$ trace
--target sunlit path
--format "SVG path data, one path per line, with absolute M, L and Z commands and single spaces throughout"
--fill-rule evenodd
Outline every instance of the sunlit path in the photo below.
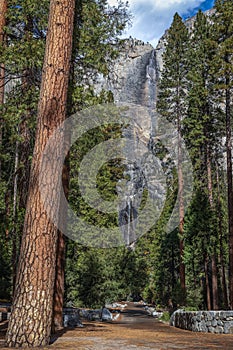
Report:
M 200 333 L 194 333 L 175 328 L 163 323 L 148 315 L 142 305 L 135 305 L 129 302 L 129 306 L 122 313 L 120 320 L 114 323 L 92 322 L 84 323 L 85 328 L 67 329 L 58 334 L 52 345 L 43 349 L 51 349 L 61 350 L 65 349 L 74 350 L 101 350 L 120 349 L 129 350 L 138 349 L 142 350 L 153 349 L 163 350 L 168 349 L 188 349 L 192 350 L 201 349 L 205 350 L 210 349 L 220 349 L 229 350 L 233 348 L 233 335 L 220 335 Z M 0 348 L 3 350 L 7 348 Z

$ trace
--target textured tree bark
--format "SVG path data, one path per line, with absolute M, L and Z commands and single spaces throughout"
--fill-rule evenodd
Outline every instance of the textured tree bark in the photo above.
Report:
M 53 332 L 63 327 L 63 313 L 64 295 L 65 273 L 66 240 L 64 236 L 60 230 L 58 230 L 57 255 L 55 278 L 54 292 L 53 309 L 53 317 L 52 328 Z M 73 46 L 72 50 L 70 71 L 69 84 L 69 89 L 67 99 L 67 114 L 68 116 L 72 115 L 73 111 L 73 92 L 76 85 L 74 65 L 78 52 L 78 46 L 79 36 L 77 32 L 78 23 L 80 19 L 79 14 L 82 15 L 82 0 L 80 3 L 76 1 L 76 4 L 74 16 L 73 41 Z M 68 153 L 65 160 L 63 168 L 62 177 L 62 181 L 64 193 L 67 200 L 68 200 L 69 190 L 70 166 L 69 159 L 69 153 Z M 59 217 L 61 217 L 66 229 L 66 220 L 67 208 L 60 202 L 60 212 Z
M 46 42 L 46 48 L 38 112 L 37 129 L 33 160 L 32 164 L 29 189 L 19 262 L 14 300 L 6 338 L 7 345 L 11 347 L 34 347 L 48 345 L 50 340 L 53 308 L 54 281 L 55 275 L 57 232 L 57 227 L 59 211 L 60 194 L 59 190 L 62 164 L 62 152 L 63 142 L 62 133 L 57 136 L 54 144 L 55 154 L 52 163 L 49 157 L 44 163 L 44 173 L 40 172 L 42 155 L 48 140 L 52 133 L 66 119 L 66 106 L 70 63 L 72 48 L 73 16 L 74 14 L 75 0 L 51 0 L 48 30 Z M 47 195 L 41 192 L 40 185 L 49 182 L 49 191 L 48 195 L 52 195 L 51 207 L 45 209 L 42 197 Z M 50 220 L 53 214 L 54 220 Z
M 53 332 L 62 328 L 63 326 L 63 307 L 64 285 L 64 279 L 65 257 L 65 238 L 63 234 L 59 229 L 58 231 L 57 249 L 56 253 L 57 257 L 56 261 L 55 282 L 54 288 L 53 307 L 53 321 L 52 328 Z
M 55 283 L 54 287 L 53 310 L 53 326 L 52 324 L 53 331 L 63 328 L 63 314 L 64 292 L 65 268 L 65 260 L 66 244 L 66 240 L 64 235 L 59 229 L 58 232 L 57 248 L 56 259 Z M 63 168 L 62 179 L 63 187 L 66 198 L 68 198 L 69 186 L 69 173 L 70 173 L 68 157 L 67 158 Z M 64 225 L 66 225 L 66 208 L 60 204 L 60 212 L 59 217 L 61 217 Z

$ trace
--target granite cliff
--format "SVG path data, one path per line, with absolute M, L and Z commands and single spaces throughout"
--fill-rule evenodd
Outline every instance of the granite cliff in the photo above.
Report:
M 111 67 L 110 72 L 107 78 L 100 77 L 96 88 L 97 92 L 103 88 L 107 90 L 111 90 L 113 94 L 115 102 L 130 102 L 144 105 L 148 105 L 148 79 L 153 82 L 155 86 L 159 79 L 163 68 L 163 60 L 162 56 L 165 49 L 167 33 L 167 29 L 155 48 L 150 44 L 137 39 L 130 38 L 126 40 L 119 56 L 113 63 Z M 193 16 L 185 21 L 186 26 L 190 30 L 193 28 L 196 16 Z M 208 16 L 212 15 L 214 10 L 210 9 L 204 13 Z
M 163 54 L 166 44 L 167 30 L 159 41 L 155 49 L 149 44 L 136 39 L 130 38 L 126 40 L 118 58 L 112 64 L 108 78 L 100 77 L 96 88 L 97 93 L 102 89 L 109 90 L 113 93 L 114 101 L 121 104 L 131 104 L 134 106 L 131 113 L 136 115 L 136 121 L 134 117 L 134 125 L 130 130 L 125 132 L 126 144 L 128 141 L 128 151 L 134 161 L 127 165 L 126 174 L 128 178 L 124 194 L 119 209 L 119 220 L 126 245 L 132 246 L 132 242 L 136 241 L 139 236 L 144 233 L 137 229 L 138 221 L 138 216 L 140 216 L 140 204 L 144 189 L 148 189 L 150 199 L 152 200 L 155 211 L 159 212 L 163 206 L 166 195 L 166 180 L 165 167 L 163 167 L 167 160 L 158 161 L 157 154 L 159 135 L 166 133 L 166 146 L 168 150 L 167 158 L 176 159 L 173 150 L 176 144 L 175 132 L 171 130 L 170 135 L 168 130 L 161 132 L 160 128 L 165 126 L 164 121 L 159 121 L 159 117 L 156 112 L 157 88 L 163 67 Z M 189 30 L 193 28 L 195 21 L 195 16 L 185 22 Z M 147 217 L 143 223 L 142 231 L 147 228 Z M 144 152 L 140 147 L 140 141 L 144 146 Z M 212 14 L 212 10 L 207 12 L 207 15 Z M 168 137 L 170 145 L 167 147 Z M 149 217 L 148 222 L 152 222 Z

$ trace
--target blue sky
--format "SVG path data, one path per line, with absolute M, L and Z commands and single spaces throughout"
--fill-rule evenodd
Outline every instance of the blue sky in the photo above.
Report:
M 187 18 L 193 16 L 199 9 L 206 10 L 212 7 L 214 3 L 214 0 L 128 0 L 130 7 L 131 12 L 133 15 L 132 26 L 127 31 L 123 37 L 131 36 L 135 38 L 140 39 L 146 42 L 150 42 L 154 46 L 156 46 L 158 39 L 162 36 L 164 32 L 170 25 L 174 15 L 177 11 L 183 18 Z M 111 5 L 116 5 L 117 0 L 108 0 Z

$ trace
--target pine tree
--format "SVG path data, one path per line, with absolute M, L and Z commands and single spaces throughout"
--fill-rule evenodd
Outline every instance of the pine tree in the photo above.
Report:
M 5 198 L 6 206 L 6 214 L 4 222 L 7 228 L 7 232 L 13 247 L 12 251 L 13 271 L 13 290 L 15 282 L 16 270 L 19 255 L 20 243 L 28 191 L 31 157 L 33 149 L 35 134 L 35 126 L 36 112 L 39 94 L 40 74 L 42 67 L 44 53 L 45 31 L 47 24 L 48 8 L 49 0 L 44 0 L 39 4 L 34 0 L 19 1 L 9 0 L 7 11 L 7 25 L 5 30 L 7 35 L 7 39 L 1 51 L 1 57 L 4 63 L 5 80 L 3 86 L 5 90 L 5 101 L 4 105 L 1 109 L 3 144 L 3 149 L 1 154 L 2 160 L 2 176 L 7 185 L 5 191 L 7 194 Z
M 77 17 L 76 38 L 76 52 L 74 64 L 74 79 L 76 83 L 73 93 L 73 112 L 99 103 L 112 102 L 113 98 L 110 92 L 102 91 L 97 95 L 93 86 L 100 74 L 104 76 L 108 75 L 112 61 L 119 55 L 119 51 L 122 45 L 122 41 L 119 37 L 130 21 L 130 15 L 128 11 L 128 5 L 119 1 L 118 6 L 109 6 L 107 0 L 77 0 L 77 6 L 80 10 Z
M 219 93 L 221 97 L 220 101 L 224 104 L 225 126 L 226 147 L 227 159 L 227 177 L 228 199 L 228 216 L 229 238 L 229 285 L 230 307 L 233 310 L 233 194 L 232 171 L 232 122 L 231 124 L 232 112 L 231 108 L 232 100 L 232 89 L 233 67 L 232 63 L 233 51 L 232 49 L 233 45 L 233 37 L 232 33 L 233 23 L 233 4 L 231 0 L 216 0 L 214 7 L 216 11 L 213 17 L 216 46 L 216 54 L 214 60 L 213 68 L 217 80 L 216 89 Z
M 46 143 L 51 133 L 66 119 L 66 105 L 71 54 L 72 48 L 72 38 L 75 1 L 71 0 L 63 0 L 59 2 L 51 0 L 50 7 L 50 13 L 46 45 L 46 49 L 38 111 L 37 134 L 34 152 L 25 220 L 16 284 L 14 300 L 6 340 L 8 346 L 37 346 L 48 345 L 51 331 L 53 294 L 54 286 L 56 254 L 57 231 L 41 201 L 39 187 L 39 162 Z M 54 202 L 59 204 L 59 191 L 57 191 L 60 175 L 58 171 L 59 167 L 57 163 L 58 168 L 53 169 L 53 183 L 56 197 Z M 50 164 L 47 164 L 47 171 L 49 171 Z M 57 209 L 58 215 L 59 205 Z
M 208 199 L 207 205 L 210 211 L 209 219 L 212 221 L 216 217 L 213 187 L 213 170 L 214 164 L 217 160 L 214 153 L 220 142 L 220 133 L 217 129 L 216 106 L 216 95 L 213 88 L 213 80 L 211 72 L 212 61 L 215 53 L 215 47 L 212 41 L 212 27 L 209 19 L 199 10 L 196 18 L 191 40 L 191 46 L 189 56 L 189 62 L 190 68 L 188 76 L 189 83 L 188 94 L 188 115 L 184 121 L 185 140 L 190 152 L 194 168 L 195 186 L 196 191 L 203 191 L 203 195 Z M 205 246 L 204 256 L 206 257 L 205 270 L 207 285 L 206 291 L 207 295 L 207 305 L 208 309 L 218 309 L 218 288 L 217 281 L 218 279 L 216 267 L 217 253 L 216 249 L 217 245 L 217 236 L 216 225 L 209 225 L 212 232 L 205 232 L 210 238 L 212 249 L 210 253 L 211 257 L 207 251 L 211 249 L 203 244 L 203 249 Z M 208 266 L 209 259 L 212 265 L 210 272 Z M 212 275 L 212 283 L 209 283 L 209 275 Z M 209 288 L 212 287 L 212 294 Z M 211 299 L 210 295 L 212 295 L 212 304 Z
M 118 43 L 118 37 L 126 25 L 129 18 L 127 10 L 127 6 L 120 3 L 115 7 L 110 7 L 105 0 L 99 1 L 94 1 L 77 0 L 76 4 L 75 25 L 74 30 L 73 49 L 69 87 L 68 106 L 68 113 L 69 115 L 85 107 L 100 103 L 112 102 L 112 94 L 109 92 L 102 91 L 97 95 L 92 86 L 98 74 L 107 74 L 109 70 L 109 66 L 112 58 L 117 56 L 120 46 L 116 47 L 116 43 Z M 62 328 L 63 318 L 62 312 L 64 287 L 64 279 L 65 239 L 61 232 L 58 233 L 57 256 L 57 262 L 54 301 L 54 327 Z M 71 162 L 76 163 L 71 167 L 76 171 L 71 171 L 71 182 L 75 181 L 72 178 L 74 173 L 76 174 L 77 157 L 74 150 L 71 154 Z M 64 168 L 63 174 L 65 179 L 69 177 L 68 165 L 69 161 L 67 161 Z M 68 198 L 68 192 L 67 179 L 65 181 L 66 185 L 64 186 L 66 195 Z M 75 147 L 79 153 L 83 146 L 80 144 Z M 64 216 L 64 208 L 61 208 L 61 216 Z M 73 202 L 77 203 L 77 196 Z M 72 274 L 72 272 L 67 271 L 67 274 Z M 103 177 L 101 182 L 103 183 Z
M 185 269 L 183 257 L 184 249 L 184 242 L 183 238 L 184 232 L 184 205 L 182 159 L 181 143 L 182 121 L 187 112 L 186 96 L 187 82 L 187 71 L 188 67 L 187 62 L 187 54 L 189 42 L 189 36 L 188 31 L 183 22 L 180 16 L 176 13 L 174 17 L 173 22 L 167 33 L 167 40 L 165 52 L 163 56 L 164 67 L 163 69 L 161 82 L 159 84 L 159 94 L 157 107 L 160 114 L 164 117 L 173 122 L 176 127 L 178 138 L 178 178 L 179 220 L 180 250 L 180 283 L 184 298 L 185 298 Z

